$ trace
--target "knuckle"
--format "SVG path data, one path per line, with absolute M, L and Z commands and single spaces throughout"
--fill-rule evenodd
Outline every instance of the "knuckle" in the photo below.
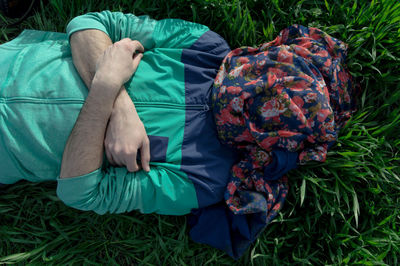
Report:
M 121 39 L 119 42 L 122 43 L 126 43 L 132 39 L 126 38 Z
M 131 44 L 134 44 L 134 46 L 140 49 L 142 48 L 142 45 L 139 41 L 135 40 L 131 42 L 133 43 Z
M 112 152 L 116 151 L 114 149 L 114 145 L 110 143 L 108 144 L 105 145 L 105 146 L 108 150 L 108 151 Z
M 112 147 L 112 149 L 115 153 L 119 154 L 122 150 L 119 146 L 116 145 Z
M 125 155 L 131 155 L 132 154 L 132 150 L 129 148 L 125 147 L 122 151 Z
M 136 149 L 132 146 L 128 146 L 123 149 L 124 154 L 129 155 L 135 156 L 136 154 Z

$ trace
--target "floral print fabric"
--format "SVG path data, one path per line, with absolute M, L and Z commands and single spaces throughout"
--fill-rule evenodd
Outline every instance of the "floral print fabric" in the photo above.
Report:
M 311 160 L 323 162 L 326 158 L 327 150 L 337 140 L 339 130 L 343 127 L 355 110 L 354 96 L 355 84 L 345 65 L 347 45 L 341 41 L 316 28 L 293 25 L 281 31 L 277 39 L 254 48 L 244 47 L 233 50 L 225 57 L 215 80 L 212 94 L 214 115 L 218 133 L 221 142 L 237 149 L 242 158 L 232 167 L 230 180 L 225 193 L 225 199 L 230 210 L 237 214 L 260 213 L 267 224 L 281 208 L 288 191 L 288 182 L 284 173 L 294 167 L 290 167 L 276 176 L 268 176 L 273 162 L 280 167 L 286 163 L 282 157 L 294 159 L 294 164 L 303 164 Z

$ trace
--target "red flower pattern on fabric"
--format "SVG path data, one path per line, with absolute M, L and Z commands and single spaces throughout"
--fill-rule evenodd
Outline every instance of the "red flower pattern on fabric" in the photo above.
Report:
M 298 153 L 298 163 L 302 164 L 312 160 L 321 162 L 325 161 L 328 148 L 336 141 L 339 131 L 346 123 L 355 109 L 354 95 L 359 92 L 359 85 L 355 83 L 345 64 L 348 45 L 316 28 L 293 25 L 281 31 L 275 40 L 262 44 L 257 47 L 244 47 L 233 50 L 225 57 L 215 80 L 212 93 L 213 109 L 219 138 L 221 142 L 237 149 L 243 157 L 232 167 L 230 180 L 225 193 L 226 205 L 236 214 L 261 213 L 267 225 L 282 207 L 288 191 L 288 181 L 285 175 L 276 180 L 268 180 L 265 176 L 264 169 L 272 163 L 272 152 L 276 149 Z

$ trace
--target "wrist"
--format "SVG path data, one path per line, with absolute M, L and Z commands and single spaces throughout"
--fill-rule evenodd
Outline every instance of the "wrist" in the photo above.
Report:
M 110 80 L 105 79 L 104 76 L 98 76 L 96 73 L 92 81 L 90 91 L 95 90 L 100 91 L 106 96 L 112 98 L 113 102 L 115 100 L 121 88 L 121 85 L 116 82 L 114 82 Z
M 117 112 L 122 111 L 124 111 L 128 109 L 135 109 L 134 103 L 133 102 L 126 90 L 124 86 L 123 85 L 114 103 L 113 111 Z
M 104 90 L 112 91 L 116 93 L 118 93 L 120 90 L 122 86 L 123 85 L 119 82 L 112 78 L 107 77 L 107 75 L 99 74 L 97 71 L 93 78 L 91 87 L 95 86 Z

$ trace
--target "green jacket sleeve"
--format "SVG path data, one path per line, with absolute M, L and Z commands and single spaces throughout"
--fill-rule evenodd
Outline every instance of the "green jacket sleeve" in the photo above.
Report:
M 58 179 L 57 194 L 60 199 L 67 205 L 74 208 L 85 211 L 92 210 L 99 214 L 130 212 L 128 211 L 138 210 L 143 213 L 154 213 L 173 215 L 181 215 L 189 213 L 192 208 L 197 208 L 198 206 L 196 195 L 193 185 L 181 172 L 174 172 L 164 167 L 158 166 L 151 167 L 151 172 L 140 171 L 134 172 L 128 172 L 126 167 L 112 167 L 110 166 L 105 169 L 100 168 L 88 174 L 72 178 Z
M 124 38 L 130 38 L 133 40 L 138 40 L 144 46 L 145 50 L 150 50 L 156 48 L 187 48 L 204 33 L 210 29 L 203 25 L 179 19 L 163 19 L 158 21 L 145 16 L 136 16 L 130 13 L 126 14 L 119 12 L 111 12 L 107 10 L 106 11 L 89 13 L 76 17 L 70 21 L 67 27 L 68 38 L 75 32 L 88 29 L 97 29 L 106 33 L 114 43 Z
M 136 16 L 132 14 L 126 14 L 119 12 L 111 12 L 107 10 L 106 11 L 89 13 L 76 17 L 69 22 L 67 29 L 68 39 L 75 32 L 88 29 L 94 29 L 101 30 L 109 36 L 113 43 L 124 38 L 129 38 L 140 41 L 146 50 L 150 49 L 154 47 L 154 42 L 152 38 L 155 25 L 156 25 L 157 21 L 149 18 L 148 16 Z

